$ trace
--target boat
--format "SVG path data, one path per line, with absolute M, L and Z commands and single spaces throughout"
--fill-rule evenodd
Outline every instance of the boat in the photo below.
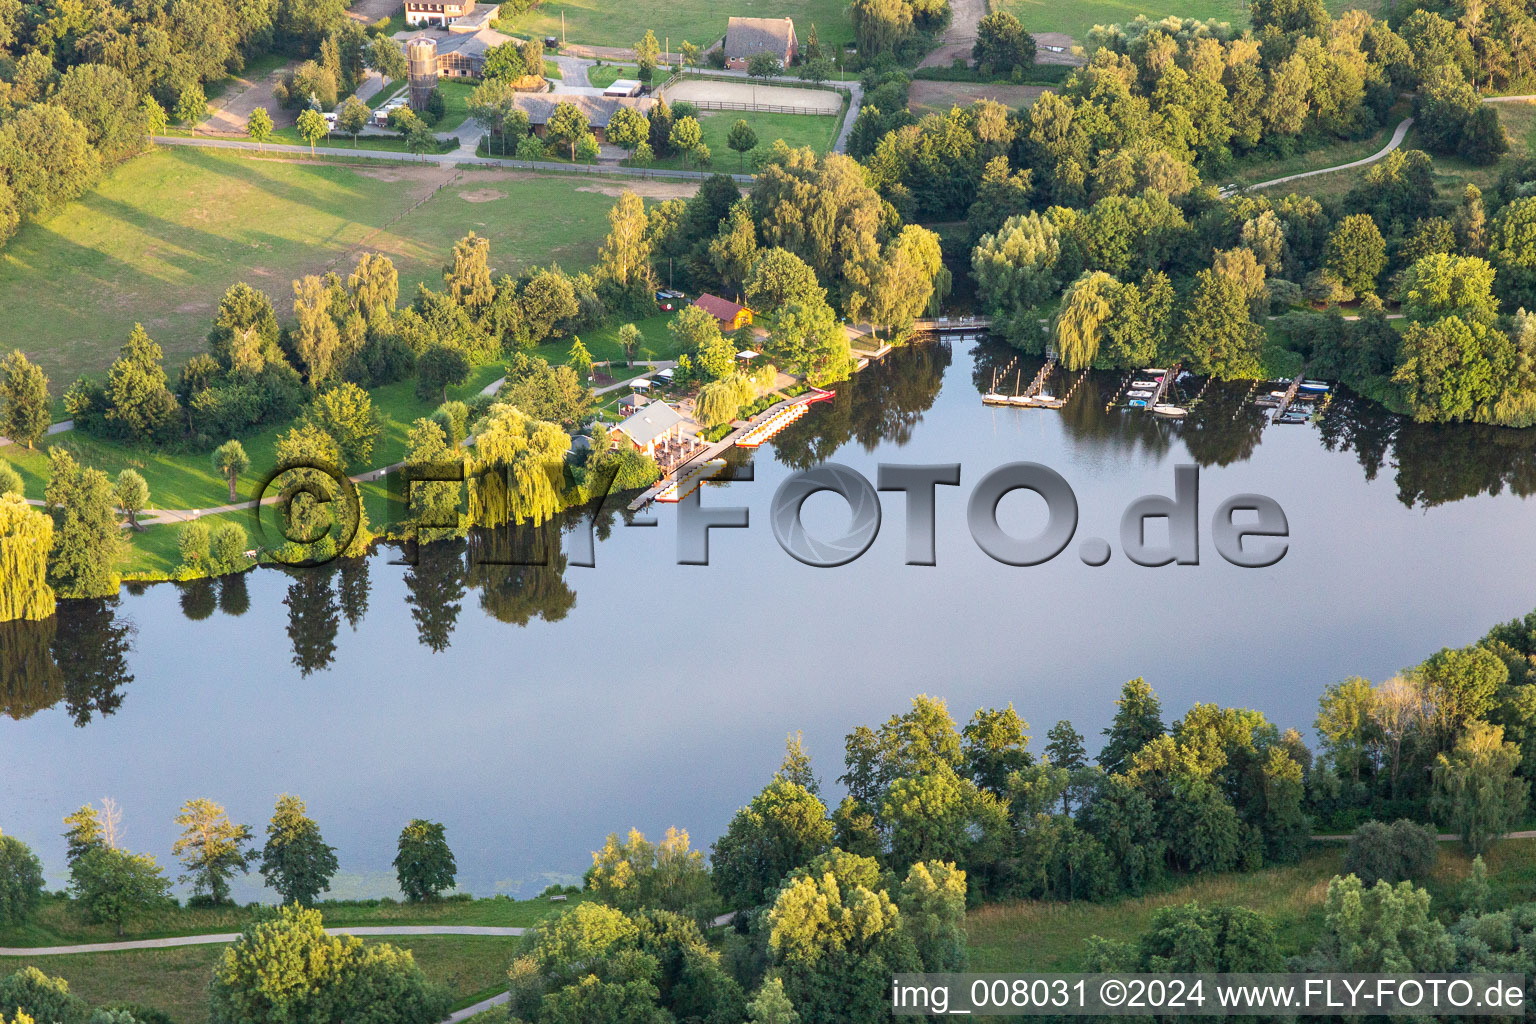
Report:
M 1131 390 L 1126 393 L 1128 398 L 1149 398 L 1153 397 L 1154 392 L 1150 390 Z
M 1128 406 L 1134 408 L 1145 408 L 1147 403 L 1143 400 L 1139 399 L 1133 399 L 1127 403 Z
M 1263 398 L 1255 401 L 1254 404 L 1259 407 L 1268 408 L 1277 408 L 1280 404 L 1278 400 Z
M 1013 395 L 1008 400 L 1008 404 L 1015 407 L 1029 407 L 1033 402 L 1032 397 L 1025 395 Z
M 1134 381 L 1132 385 L 1134 388 L 1143 389 L 1153 389 L 1157 386 L 1157 382 L 1149 381 Z
M 1327 390 L 1331 387 L 1327 382 L 1304 379 L 1302 383 L 1302 387 L 1321 390 Z
M 1304 414 L 1292 413 L 1288 412 L 1278 417 L 1275 422 L 1283 424 L 1297 424 L 1309 422 L 1310 416 Z
M 1163 368 L 1145 368 L 1141 371 L 1149 376 L 1165 375 L 1168 371 Z
M 1269 393 L 1270 397 L 1278 399 L 1285 399 L 1288 395 L 1288 391 L 1275 390 Z
M 1302 393 L 1309 393 L 1315 395 L 1319 395 L 1327 393 L 1330 388 L 1326 385 L 1319 385 L 1303 384 L 1299 386 L 1298 391 Z
M 1181 418 L 1187 415 L 1187 410 L 1183 408 L 1173 405 L 1164 403 L 1160 403 L 1153 406 L 1151 410 L 1154 415 L 1175 418 Z
M 996 386 L 996 371 L 994 371 L 993 381 L 987 392 L 982 397 L 983 404 L 994 405 L 1004 405 L 1008 404 L 1008 397 L 997 391 Z

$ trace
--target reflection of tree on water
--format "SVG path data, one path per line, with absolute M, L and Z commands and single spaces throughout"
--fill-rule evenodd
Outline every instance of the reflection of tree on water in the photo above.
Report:
M 836 399 L 816 405 L 813 412 L 789 426 L 772 441 L 778 461 L 794 469 L 805 469 L 829 460 L 843 444 L 856 439 L 867 452 L 889 440 L 904 445 L 938 394 L 954 353 L 948 341 L 919 341 L 895 351 L 836 387 Z
M 1421 424 L 1387 412 L 1378 405 L 1342 389 L 1322 416 L 1321 435 L 1328 450 L 1355 451 L 1368 479 L 1373 479 L 1378 469 L 1390 461 L 1395 467 L 1399 500 L 1407 507 L 1431 507 L 1482 494 L 1498 495 L 1506 488 L 1521 498 L 1536 493 L 1536 430 L 1521 430 L 1474 424 L 1442 425 Z
M 246 574 L 239 573 L 221 577 L 219 581 L 219 608 L 224 614 L 234 617 L 245 615 L 251 606 Z
M 0 624 L 0 711 L 12 718 L 24 718 L 63 701 L 76 726 L 86 726 L 95 715 L 105 716 L 114 713 L 123 701 L 122 690 L 134 680 L 128 669 L 127 655 L 131 651 L 134 628 L 129 621 L 116 619 L 117 598 L 98 600 L 60 601 L 55 617 L 41 621 L 13 621 Z
M 1242 381 L 1230 382 L 1213 382 L 1206 390 L 1200 401 L 1177 426 L 1165 421 L 1167 429 L 1175 430 L 1196 463 L 1202 467 L 1224 466 L 1249 460 L 1261 441 L 1270 410 L 1254 405 L 1248 398 L 1250 383 Z M 1143 416 L 1149 421 L 1155 417 Z
M 340 614 L 332 578 L 337 569 L 333 563 L 325 566 L 292 569 L 288 573 L 292 581 L 283 602 L 288 608 L 287 632 L 292 648 L 292 662 L 305 676 L 328 667 L 334 661 Z
M 504 527 L 495 530 L 470 532 L 468 547 L 468 585 L 480 589 L 480 606 L 491 616 L 504 623 L 524 625 L 536 617 L 551 623 L 563 619 L 575 605 L 576 595 L 566 584 L 564 578 L 567 561 L 561 549 L 561 526 L 559 520 L 549 520 L 540 526 Z M 546 565 L 526 564 L 545 561 Z
M 204 578 L 192 580 L 177 584 L 179 592 L 179 602 L 183 615 L 190 621 L 201 621 L 210 618 L 217 609 L 217 597 L 213 580 Z
M 416 546 L 416 564 L 407 569 L 404 578 L 408 592 L 406 600 L 417 628 L 419 643 L 438 654 L 449 647 L 465 591 L 464 541 L 454 539 Z
M 365 617 L 368 609 L 371 586 L 369 561 L 365 558 L 342 559 L 337 565 L 338 596 L 341 612 L 354 632 Z

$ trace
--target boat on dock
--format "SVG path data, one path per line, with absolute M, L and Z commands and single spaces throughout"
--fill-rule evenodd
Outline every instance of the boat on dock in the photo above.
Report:
M 750 429 L 735 442 L 737 447 L 752 449 L 758 447 L 807 413 L 810 402 L 797 402 L 778 411 Z

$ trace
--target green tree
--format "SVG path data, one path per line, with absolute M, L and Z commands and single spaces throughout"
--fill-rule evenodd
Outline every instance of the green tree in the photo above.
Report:
M 166 112 L 153 96 L 145 96 L 141 102 L 142 120 L 145 129 L 147 142 L 152 146 L 154 138 L 158 136 L 163 136 L 168 126 L 169 120 Z
M 625 355 L 626 363 L 633 363 L 635 353 L 644 338 L 640 330 L 634 323 L 628 323 L 621 326 L 618 333 L 618 342 Z
M 210 559 L 217 568 L 224 570 L 233 570 L 241 567 L 245 560 L 249 542 L 248 534 L 238 522 L 224 521 L 219 523 L 212 529 L 210 539 Z
M 749 124 L 745 119 L 737 119 L 727 133 L 727 145 L 739 154 L 739 168 L 744 171 L 745 154 L 758 146 L 758 137 Z
M 1375 292 L 1377 279 L 1387 264 L 1385 241 L 1373 218 L 1367 214 L 1352 214 L 1344 218 L 1328 237 L 1325 247 L 1324 260 L 1327 267 L 1335 272 L 1346 287 L 1358 293 Z
M 403 830 L 399 838 L 397 854 L 394 863 L 400 888 L 409 902 L 424 902 L 434 900 L 454 887 L 456 874 L 456 862 L 446 840 L 444 825 L 423 819 L 413 819 Z
M 1460 833 L 1470 853 L 1476 856 L 1487 852 L 1496 841 L 1523 819 L 1529 792 L 1529 782 L 1516 776 L 1521 757 L 1518 746 L 1504 741 L 1503 727 L 1473 721 L 1449 755 L 1442 753 L 1437 758 L 1433 772 L 1434 792 L 1431 808 L 1438 818 L 1447 822 Z
M 668 139 L 670 146 L 682 154 L 685 168 L 689 156 L 696 153 L 702 143 L 702 129 L 697 119 L 692 117 L 681 117 L 673 122 Z
M 452 263 L 444 269 L 444 281 L 448 295 L 473 314 L 477 314 L 490 304 L 494 294 L 489 265 L 489 240 L 472 232 L 455 242 Z
M 46 102 L 24 107 L 6 120 L 0 131 L 0 167 L 14 197 L 16 211 L 23 217 L 34 218 L 77 198 L 96 183 L 101 167 L 100 157 L 90 144 L 85 128 L 61 107 Z
M 42 900 L 44 880 L 41 863 L 28 846 L 17 838 L 0 833 L 0 926 L 8 927 L 25 923 Z
M 374 410 L 370 395 L 356 384 L 345 382 L 318 393 L 306 414 L 306 421 L 328 434 L 337 444 L 346 460 L 353 464 L 366 465 L 371 461 L 373 446 L 383 426 Z
M 1082 788 L 1077 782 L 1087 768 L 1087 755 L 1083 736 L 1075 730 L 1070 721 L 1061 719 L 1047 733 L 1048 742 L 1045 751 L 1047 761 L 1053 766 L 1067 771 L 1072 782 L 1062 791 L 1063 813 L 1071 814 L 1070 802 L 1074 795 L 1080 796 Z
M 48 393 L 48 382 L 42 370 L 34 364 L 19 350 L 14 350 L 0 364 L 0 434 L 17 444 L 25 444 L 30 450 L 44 436 L 51 422 Z
M 1108 274 L 1097 271 L 1083 275 L 1064 292 L 1061 305 L 1052 325 L 1052 342 L 1064 367 L 1069 370 L 1085 369 L 1092 364 L 1098 352 L 1106 321 L 1110 318 L 1118 282 Z
M 1103 731 L 1107 740 L 1097 759 L 1100 766 L 1109 774 L 1120 774 L 1126 770 L 1133 755 L 1166 732 L 1161 717 L 1161 706 L 1158 697 L 1144 679 L 1139 677 L 1126 682 L 1116 703 L 1117 710 L 1110 726 Z
M 1449 970 L 1454 960 L 1454 945 L 1444 926 L 1431 914 L 1429 893 L 1404 881 L 1394 886 L 1384 881 L 1368 888 L 1353 875 L 1332 878 L 1324 899 L 1324 932 L 1307 963 L 1315 970 L 1370 973 L 1429 972 Z
M 71 867 L 71 894 L 91 921 L 114 924 L 118 935 L 123 935 L 127 921 L 167 903 L 170 899 L 170 885 L 152 856 L 134 854 L 107 847 L 98 847 L 85 852 Z
M 349 97 L 342 106 L 338 114 L 337 123 L 341 130 L 354 137 L 354 147 L 360 133 L 367 125 L 372 113 L 368 106 L 354 95 Z
M 1397 293 L 1404 313 L 1412 319 L 1427 322 L 1453 315 L 1468 323 L 1475 322 L 1491 324 L 1498 316 L 1498 302 L 1492 292 L 1496 270 L 1486 261 L 1477 257 L 1466 257 L 1445 253 L 1434 253 L 1419 259 L 1405 270 Z
M 298 115 L 297 122 L 298 133 L 311 145 L 311 154 L 315 155 L 315 142 L 329 134 L 329 127 L 321 112 L 313 108 L 307 108 Z
M 270 1024 L 277 1021 L 369 1021 L 378 1024 L 434 1024 L 447 1015 L 451 1000 L 446 991 L 428 981 L 410 953 L 388 944 L 366 945 L 357 937 L 327 936 L 319 911 L 286 905 L 275 918 L 249 926 L 236 943 L 226 950 L 214 972 L 210 992 L 210 1019 L 218 1024 Z
M 201 569 L 211 558 L 211 527 L 203 520 L 191 520 L 181 524 L 177 531 L 178 551 L 182 566 L 193 569 Z
M 711 859 L 715 886 L 726 904 L 741 911 L 765 903 L 786 875 L 831 848 L 832 828 L 822 801 L 799 785 L 783 780 L 775 780 L 735 814 L 721 838 L 715 843 Z
M 123 543 L 117 524 L 113 488 L 107 476 L 98 470 L 80 467 L 66 450 L 54 448 L 49 451 L 51 476 L 44 495 L 47 507 L 54 520 L 53 546 L 50 553 L 48 582 L 58 596 L 72 598 L 114 596 L 120 588 L 117 566 L 124 554 Z
M 801 1019 L 785 991 L 782 980 L 776 976 L 765 979 L 757 994 L 748 1006 L 748 1024 L 801 1024 Z
M 205 94 L 200 84 L 192 83 L 182 89 L 178 97 L 175 109 L 175 118 L 182 124 L 191 128 L 208 117 L 208 107 Z
M 576 143 L 590 131 L 588 120 L 578 107 L 568 102 L 560 102 L 549 116 L 546 125 L 547 138 L 556 144 L 568 146 L 571 160 L 576 160 Z
M 250 138 L 258 143 L 259 151 L 265 142 L 272 137 L 274 126 L 271 116 L 264 107 L 256 107 L 248 117 L 247 133 Z
M 110 831 L 112 820 L 109 813 L 104 823 L 103 816 L 92 805 L 88 804 L 62 819 L 69 828 L 63 836 L 66 840 L 66 853 L 67 861 L 71 867 L 86 853 L 99 848 L 109 848 L 115 845 L 115 838 Z
M 232 823 L 223 807 L 208 799 L 196 798 L 185 803 L 174 821 L 184 829 L 172 848 L 172 854 L 180 859 L 187 872 L 181 880 L 193 882 L 194 893 L 214 905 L 230 903 L 229 882 L 233 875 L 246 869 L 254 854 L 247 847 L 251 840 L 250 826 Z
M 1434 826 L 1420 824 L 1406 819 L 1400 819 L 1389 825 L 1374 820 L 1363 823 L 1351 836 L 1345 862 L 1346 870 L 1367 885 L 1373 885 L 1379 881 L 1391 883 L 1426 878 L 1434 866 L 1439 852 Z
M 1034 39 L 1024 28 L 1017 18 L 1006 11 L 998 10 L 985 15 L 978 24 L 971 56 L 982 74 L 1008 76 L 1016 70 L 1031 66 L 1035 61 L 1036 47 Z
M 628 150 L 633 158 L 639 145 L 647 140 L 649 131 L 649 122 L 645 116 L 632 107 L 622 106 L 615 110 L 605 131 L 606 138 L 611 143 Z
M 8 495 L 24 496 L 24 483 L 21 477 L 10 464 L 4 460 L 0 460 L 0 497 Z
M 251 462 L 239 440 L 232 439 L 217 448 L 212 455 L 212 465 L 228 481 L 229 491 L 229 500 L 231 504 L 236 503 L 238 477 L 250 469 Z
M 69 991 L 69 983 L 61 977 L 49 977 L 35 967 L 28 966 L 7 977 L 0 978 L 0 1020 L 10 1017 L 12 1024 L 34 1024 L 34 1021 L 49 1024 L 87 1024 L 87 1006 L 80 998 Z
M 998 796 L 1007 796 L 1009 776 L 1030 764 L 1032 759 L 1027 750 L 1030 740 L 1028 723 L 1022 720 L 1011 704 L 1002 709 L 978 709 L 962 731 L 965 773 L 979 787 Z
M 585 876 L 585 888 L 605 903 L 630 914 L 646 909 L 671 911 L 701 921 L 709 917 L 714 901 L 714 893 L 702 851 L 690 850 L 688 832 L 670 828 L 659 843 L 651 844 L 639 830 L 632 829 L 623 841 L 616 833 L 609 834 L 602 850 L 593 852 L 593 865 Z
M 575 158 L 589 164 L 600 156 L 601 148 L 593 133 L 588 132 L 578 140 L 575 149 Z
M 175 397 L 168 388 L 161 347 L 148 336 L 141 325 L 136 324 L 119 357 L 109 369 L 106 391 L 108 406 L 105 415 L 108 420 L 135 439 L 149 439 L 161 436 L 176 421 L 179 410 Z
M 338 866 L 334 848 L 325 843 L 317 823 L 307 815 L 304 802 L 297 797 L 285 794 L 278 798 L 260 857 L 259 869 L 268 886 L 277 892 L 284 902 L 310 906 L 321 892 L 327 891 Z
M 563 461 L 570 447 L 570 437 L 557 424 L 536 420 L 508 402 L 496 402 L 478 425 L 475 455 L 470 465 L 469 516 L 471 524 L 491 528 L 514 522 L 520 524 L 529 520 L 537 527 L 558 513 L 563 506 L 561 494 Z
M 792 302 L 826 301 L 826 293 L 819 283 L 815 271 L 800 257 L 784 248 L 774 247 L 759 250 L 745 285 L 746 300 L 755 308 L 771 311 Z
M 114 487 L 114 493 L 118 508 L 126 514 L 130 529 L 141 533 L 143 529 L 138 522 L 138 515 L 147 507 L 150 496 L 148 486 L 141 474 L 132 469 L 123 469 L 117 476 Z
M 580 381 L 585 382 L 592 376 L 593 361 L 590 353 L 580 339 L 575 337 L 567 355 L 567 364 L 576 374 Z
M 1180 338 L 1184 357 L 1191 370 L 1228 378 L 1257 376 L 1260 368 L 1259 357 L 1264 338 L 1264 328 L 1252 320 L 1250 302 L 1242 285 L 1228 276 L 1204 269 L 1196 275 L 1196 284 L 1182 315 Z
M 28 505 L 18 492 L 0 493 L 0 621 L 48 619 L 56 612 L 55 595 L 47 580 L 47 557 L 53 541 L 54 523 L 48 516 Z M 4 483 L 0 480 L 0 492 L 4 492 Z
M 658 64 L 660 53 L 660 45 L 653 31 L 648 29 L 642 39 L 636 42 L 633 48 L 633 53 L 638 67 L 640 80 L 646 82 L 650 81 Z
M 902 928 L 914 942 L 923 970 L 933 972 L 958 972 L 964 970 L 968 961 L 966 918 L 967 874 L 952 863 L 920 862 L 912 865 L 895 898 L 901 914 Z
M 399 42 L 384 33 L 375 37 L 369 45 L 367 63 L 388 81 L 402 81 L 408 76 L 408 66 Z
M 1498 398 L 1510 376 L 1516 357 L 1508 336 L 1479 321 L 1468 323 L 1454 315 L 1430 324 L 1414 322 L 1404 334 L 1399 345 L 1398 364 L 1391 380 L 1399 387 L 1416 421 L 1443 422 L 1470 419 Z
M 448 401 L 448 387 L 463 385 L 468 379 L 471 367 L 467 358 L 459 349 L 443 345 L 434 345 L 421 355 L 417 363 L 416 396 L 424 400 L 440 395 L 443 401 Z
M 734 421 L 741 410 L 740 388 L 731 378 L 726 378 L 706 383 L 699 391 L 695 400 L 695 418 L 702 427 L 711 428 Z

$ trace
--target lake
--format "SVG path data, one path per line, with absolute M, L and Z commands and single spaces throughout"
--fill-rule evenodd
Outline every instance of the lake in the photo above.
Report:
M 844 733 L 901 711 L 918 692 L 944 697 L 960 725 L 979 707 L 1012 703 L 1032 725 L 1037 750 L 1052 723 L 1069 717 L 1095 748 L 1121 684 L 1141 674 L 1159 691 L 1169 720 L 1199 699 L 1255 708 L 1309 734 L 1322 687 L 1355 673 L 1377 680 L 1536 606 L 1536 431 L 1416 426 L 1342 393 L 1314 424 L 1266 426 L 1241 385 L 1212 386 L 1182 423 L 1104 407 L 1123 375 L 1093 374 L 1062 411 L 985 408 L 979 399 L 997 371 L 1029 382 L 1040 362 L 963 340 L 905 348 L 860 375 L 754 455 L 751 481 L 704 487 L 703 505 L 749 507 L 751 528 L 711 531 L 709 566 L 679 566 L 675 507 L 655 505 L 656 527 L 625 526 L 625 515 L 605 514 L 592 566 L 518 566 L 566 531 L 588 529 L 584 512 L 560 524 L 422 548 L 413 567 L 391 546 L 363 560 L 311 570 L 264 569 L 225 581 L 129 588 L 115 601 L 64 604 L 55 620 L 0 629 L 0 827 L 37 849 L 53 886 L 65 883 L 61 816 L 105 794 L 122 806 L 125 844 L 169 862 L 176 810 L 190 797 L 211 797 L 262 835 L 277 794 L 302 795 L 343 865 L 333 896 L 390 894 L 395 837 L 411 816 L 444 821 L 466 890 L 530 896 L 552 881 L 577 882 L 606 833 L 636 827 L 655 837 L 674 824 L 705 848 L 778 766 L 787 732 L 802 730 L 827 794 L 838 799 Z M 836 569 L 806 567 L 779 548 L 767 516 L 776 486 L 795 471 L 830 459 L 875 479 L 878 463 L 962 463 L 961 486 L 938 488 L 936 566 L 906 566 L 904 498 L 886 493 L 882 531 L 862 558 Z M 1023 459 L 1052 467 L 1072 485 L 1081 515 L 1075 540 L 1054 561 L 1027 569 L 997 563 L 976 547 L 964 523 L 973 485 L 992 468 Z M 1141 494 L 1172 494 L 1175 465 L 1200 468 L 1200 564 L 1142 568 L 1122 556 L 1120 513 Z M 1242 569 L 1222 561 L 1210 540 L 1210 517 L 1223 498 L 1251 491 L 1273 497 L 1290 525 L 1289 553 L 1273 568 Z M 1043 502 L 1020 491 L 1001 501 L 999 524 L 1023 537 L 1045 522 Z M 813 536 L 841 533 L 849 513 L 838 497 L 819 493 L 802 510 Z M 1112 542 L 1109 564 L 1093 569 L 1078 557 L 1079 542 L 1095 536 Z M 258 877 L 236 896 L 261 899 Z

